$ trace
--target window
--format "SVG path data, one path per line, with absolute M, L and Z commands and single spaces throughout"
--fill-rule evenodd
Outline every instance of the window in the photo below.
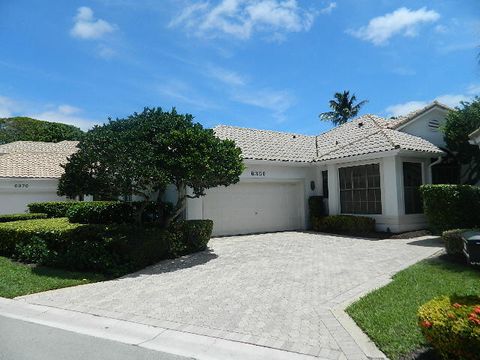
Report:
M 328 198 L 329 194 L 328 183 L 328 171 L 322 171 L 322 180 L 323 196 L 324 198 Z
M 405 210 L 405 214 L 414 214 L 423 213 L 423 206 L 419 189 L 420 185 L 422 185 L 422 167 L 420 163 L 404 162 L 403 165 L 404 191 Z
M 369 165 L 339 168 L 340 193 L 341 212 L 351 214 L 382 214 L 380 179 L 379 164 L 369 164 Z

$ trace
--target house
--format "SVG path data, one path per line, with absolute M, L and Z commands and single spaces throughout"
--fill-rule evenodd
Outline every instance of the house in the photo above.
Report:
M 469 142 L 474 145 L 478 145 L 480 148 L 480 128 L 479 128 L 473 132 L 469 135 L 470 140 Z
M 71 155 L 76 151 L 77 141 L 64 141 L 57 143 L 34 142 L 28 141 L 18 141 L 11 143 L 0 145 L 0 214 L 16 213 L 25 212 L 27 203 L 41 201 L 61 201 L 66 199 L 57 195 L 58 180 L 64 171 L 60 165 L 67 162 L 67 157 Z
M 350 122 L 317 136 L 312 136 L 218 125 L 214 130 L 218 138 L 234 140 L 242 150 L 246 168 L 237 184 L 208 190 L 205 197 L 187 200 L 186 219 L 213 219 L 215 235 L 226 235 L 273 231 L 304 229 L 308 227 L 308 198 L 313 195 L 324 196 L 328 214 L 348 214 L 374 217 L 379 231 L 401 232 L 425 228 L 427 224 L 418 188 L 422 184 L 444 181 L 445 174 L 451 173 L 451 164 L 443 159 L 449 157 L 439 128 L 450 108 L 436 101 L 420 110 L 396 119 L 387 119 L 372 115 L 364 115 Z

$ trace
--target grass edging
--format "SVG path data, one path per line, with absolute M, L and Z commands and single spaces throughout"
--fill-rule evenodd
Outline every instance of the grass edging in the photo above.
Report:
M 417 313 L 418 307 L 434 297 L 441 295 L 447 295 L 456 293 L 464 295 L 480 293 L 480 272 L 463 264 L 450 261 L 444 256 L 421 261 L 394 275 L 391 282 L 385 286 L 370 293 L 356 301 L 345 310 L 360 328 L 373 340 L 380 350 L 393 360 L 398 359 L 426 345 L 425 341 L 417 325 Z

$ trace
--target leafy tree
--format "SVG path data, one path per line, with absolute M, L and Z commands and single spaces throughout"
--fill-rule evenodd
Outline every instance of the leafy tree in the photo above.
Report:
M 141 221 L 141 214 L 150 199 L 158 202 L 159 208 L 163 208 L 162 196 L 168 183 L 175 185 L 178 195 L 173 214 L 165 221 L 166 225 L 179 216 L 185 208 L 187 198 L 197 198 L 205 195 L 206 189 L 222 185 L 226 186 L 238 182 L 243 169 L 241 151 L 231 140 L 221 140 L 214 135 L 213 130 L 204 128 L 201 124 L 193 122 L 193 116 L 188 114 L 178 114 L 175 109 L 165 113 L 161 108 L 146 109 L 141 113 L 135 113 L 125 119 L 109 120 L 109 123 L 95 127 L 87 133 L 79 145 L 79 151 L 72 155 L 65 167 L 65 172 L 60 180 L 58 194 L 73 197 L 83 194 L 104 198 L 116 198 L 123 195 L 134 195 L 142 197 L 144 206 L 140 208 L 137 214 L 137 222 Z
M 18 141 L 32 141 L 55 142 L 66 140 L 80 140 L 84 132 L 75 126 L 65 124 L 38 120 L 26 117 L 13 117 L 11 118 L 4 118 L 0 119 L 0 144 Z
M 448 149 L 452 151 L 456 159 L 462 166 L 462 171 L 461 178 L 463 183 L 470 184 L 477 184 L 480 180 L 480 150 L 478 146 L 469 143 L 469 134 L 480 127 L 480 97 L 476 97 L 472 102 L 462 102 L 461 106 L 452 111 L 447 114 L 445 124 L 442 129 L 444 133 L 444 138 Z
M 365 100 L 356 103 L 356 98 L 355 94 L 350 95 L 350 91 L 345 90 L 343 93 L 337 92 L 334 95 L 334 99 L 329 101 L 329 107 L 333 110 L 331 111 L 322 113 L 319 115 L 320 119 L 326 121 L 330 121 L 336 126 L 341 125 L 345 123 L 350 119 L 356 116 L 361 108 L 369 101 Z

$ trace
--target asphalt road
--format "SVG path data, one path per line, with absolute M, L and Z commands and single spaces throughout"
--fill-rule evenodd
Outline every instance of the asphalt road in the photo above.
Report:
M 59 329 L 0 316 L 0 360 L 126 360 L 191 360 L 188 358 L 149 350 L 141 347 L 75 333 Z

